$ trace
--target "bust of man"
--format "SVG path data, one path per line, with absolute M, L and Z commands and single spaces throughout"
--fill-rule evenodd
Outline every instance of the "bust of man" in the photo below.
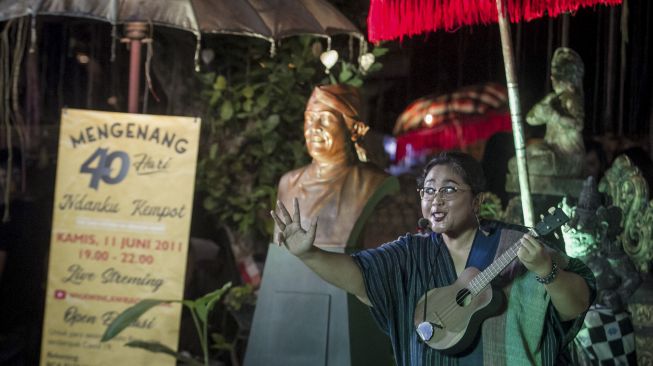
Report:
M 352 240 L 350 236 L 366 208 L 378 201 L 384 193 L 384 184 L 390 176 L 366 162 L 365 152 L 359 144 L 360 140 L 369 128 L 359 117 L 360 103 L 360 96 L 356 88 L 345 85 L 324 85 L 315 88 L 307 104 L 304 120 L 304 134 L 308 152 L 313 159 L 310 164 L 287 173 L 281 178 L 278 189 L 278 199 L 287 207 L 292 208 L 294 197 L 298 198 L 302 219 L 307 225 L 313 217 L 319 217 L 315 244 L 322 247 L 342 247 Z

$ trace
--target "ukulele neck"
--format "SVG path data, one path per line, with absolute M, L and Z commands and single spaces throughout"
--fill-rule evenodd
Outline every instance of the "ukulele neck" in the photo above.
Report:
M 475 295 L 479 293 L 487 287 L 494 278 L 514 260 L 517 256 L 518 251 L 521 245 L 519 240 L 503 253 L 492 263 L 484 270 L 477 275 L 469 284 L 469 290 Z M 534 237 L 538 237 L 538 235 L 533 229 L 529 229 L 529 234 Z

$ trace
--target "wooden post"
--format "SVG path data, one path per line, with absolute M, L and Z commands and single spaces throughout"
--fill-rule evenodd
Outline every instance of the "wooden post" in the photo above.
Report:
M 141 53 L 141 41 L 145 38 L 147 29 L 147 24 L 142 22 L 131 22 L 126 24 L 125 29 L 126 38 L 122 42 L 128 42 L 130 46 L 130 66 L 129 77 L 128 100 L 128 113 L 138 113 L 139 96 L 140 86 L 140 75 Z
M 533 206 L 530 194 L 527 165 L 523 132 L 522 118 L 517 79 L 515 69 L 513 52 L 509 26 L 502 4 L 502 0 L 496 0 L 499 24 L 506 77 L 510 109 L 518 173 L 523 216 L 525 225 L 531 227 L 534 225 L 533 214 Z

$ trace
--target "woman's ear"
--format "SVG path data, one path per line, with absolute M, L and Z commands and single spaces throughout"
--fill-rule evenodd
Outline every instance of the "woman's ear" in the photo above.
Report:
M 473 200 L 472 204 L 473 204 L 474 213 L 477 215 L 479 214 L 480 210 L 482 204 L 484 199 L 484 195 L 482 191 L 481 193 L 476 194 L 476 195 Z

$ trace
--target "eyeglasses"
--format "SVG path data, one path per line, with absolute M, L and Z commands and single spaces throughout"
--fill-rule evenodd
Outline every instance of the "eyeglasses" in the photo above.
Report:
M 461 188 L 453 186 L 444 186 L 438 189 L 431 187 L 425 187 L 418 190 L 420 195 L 421 199 L 425 201 L 433 201 L 439 194 L 441 198 L 446 201 L 453 200 L 456 196 L 458 192 L 465 191 L 470 191 L 470 189 Z

